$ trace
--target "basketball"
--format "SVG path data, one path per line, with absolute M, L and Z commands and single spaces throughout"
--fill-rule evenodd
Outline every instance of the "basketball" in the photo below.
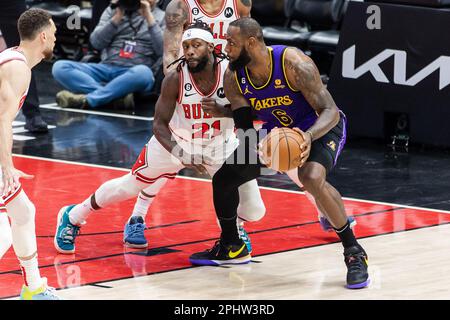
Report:
M 290 128 L 278 128 L 272 130 L 264 139 L 261 144 L 261 150 L 263 159 L 265 160 L 268 167 L 276 171 L 285 172 L 300 166 L 302 149 L 301 146 L 304 140 L 301 134 Z

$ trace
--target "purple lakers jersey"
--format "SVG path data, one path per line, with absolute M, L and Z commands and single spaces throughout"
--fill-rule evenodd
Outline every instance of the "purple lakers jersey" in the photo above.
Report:
M 263 129 L 269 131 L 276 127 L 287 127 L 292 128 L 297 127 L 304 131 L 311 127 L 315 122 L 318 116 L 314 109 L 311 106 L 300 91 L 292 89 L 285 74 L 284 67 L 284 58 L 287 46 L 273 46 L 268 48 L 271 59 L 271 73 L 266 84 L 260 87 L 255 86 L 252 82 L 246 67 L 237 70 L 235 74 L 241 92 L 252 107 L 255 115 L 264 122 Z

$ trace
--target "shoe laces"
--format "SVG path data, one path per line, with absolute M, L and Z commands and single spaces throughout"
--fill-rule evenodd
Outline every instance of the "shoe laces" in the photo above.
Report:
M 43 282 L 42 286 L 43 285 L 45 289 L 40 295 L 51 297 L 54 299 L 52 300 L 60 300 L 60 299 L 56 294 L 56 290 L 54 287 L 48 286 L 47 282 L 47 278 L 43 277 L 45 278 L 42 278 Z
M 64 243 L 68 243 L 72 244 L 73 243 L 75 238 L 79 235 L 80 229 L 80 227 L 73 225 L 68 224 L 67 227 L 64 228 L 61 233 L 61 238 L 62 238 Z
M 218 255 L 220 251 L 220 249 L 222 245 L 221 246 L 221 241 L 219 240 L 217 240 L 214 245 L 211 249 L 207 249 L 207 253 L 208 252 L 216 256 L 218 256 Z
M 145 229 L 145 225 L 141 223 L 135 223 L 133 224 L 129 224 L 128 226 L 128 230 L 129 236 L 134 236 L 139 235 L 143 233 Z
M 59 300 L 59 298 L 56 294 L 56 289 L 53 287 L 48 286 L 44 289 L 46 290 L 42 293 L 42 295 L 47 296 L 49 296 Z
M 366 257 L 365 253 L 363 252 L 359 252 L 357 253 L 349 254 L 345 256 L 345 261 L 347 266 L 350 273 L 363 271 L 366 267 L 365 261 Z

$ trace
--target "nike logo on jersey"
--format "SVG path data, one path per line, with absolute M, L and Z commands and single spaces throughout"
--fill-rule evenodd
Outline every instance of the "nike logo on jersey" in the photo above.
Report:
M 238 251 L 234 252 L 230 249 L 229 254 L 228 254 L 230 258 L 234 259 L 235 258 L 240 254 L 242 253 L 242 252 L 246 246 L 245 242 Z
M 186 92 L 184 96 L 187 97 L 189 97 L 194 95 L 197 93 L 188 94 Z

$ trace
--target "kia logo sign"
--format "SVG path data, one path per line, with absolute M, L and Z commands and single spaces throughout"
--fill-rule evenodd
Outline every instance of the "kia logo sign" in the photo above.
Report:
M 377 82 L 386 83 L 392 82 L 387 77 L 379 65 L 384 61 L 393 57 L 394 59 L 394 76 L 393 83 L 400 85 L 411 86 L 415 86 L 436 71 L 439 70 L 439 91 L 450 85 L 450 56 L 441 56 L 426 66 L 408 79 L 406 79 L 407 71 L 407 52 L 402 50 L 386 49 L 367 61 L 355 68 L 355 62 L 356 44 L 343 51 L 342 70 L 342 75 L 344 78 L 357 79 L 369 71 Z

